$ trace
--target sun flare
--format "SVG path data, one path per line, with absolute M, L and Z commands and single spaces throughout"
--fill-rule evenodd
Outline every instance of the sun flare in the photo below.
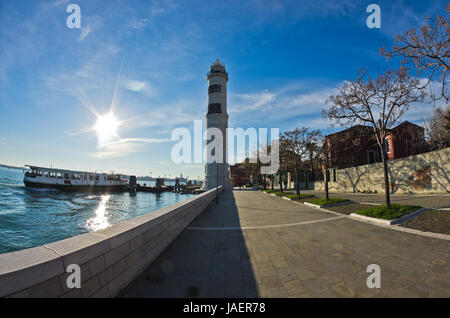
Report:
M 94 127 L 94 129 L 96 132 L 99 140 L 99 144 L 102 145 L 116 138 L 119 138 L 117 132 L 120 125 L 120 122 L 115 116 L 112 112 L 107 113 L 107 114 L 97 117 L 97 121 Z

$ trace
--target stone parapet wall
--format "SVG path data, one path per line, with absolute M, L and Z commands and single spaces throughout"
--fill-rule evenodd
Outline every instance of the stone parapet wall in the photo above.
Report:
M 395 160 L 389 161 L 389 166 L 390 184 L 392 193 L 450 193 L 450 148 L 446 148 L 441 150 L 425 153 Z M 334 176 L 334 171 L 330 168 L 330 175 L 329 190 L 341 192 L 362 192 L 366 191 L 384 193 L 384 176 L 382 163 L 376 163 L 367 165 L 336 170 L 336 182 L 333 182 Z M 324 190 L 324 182 L 314 182 L 314 190 Z
M 80 235 L 41 246 L 9 253 L 0 254 L 0 297 L 113 297 L 156 259 L 159 254 L 216 198 L 216 188 L 192 198 L 158 210 L 111 226 L 105 229 Z M 81 288 L 68 289 L 66 282 L 70 274 L 65 271 L 70 264 L 80 265 L 81 271 Z M 219 191 L 224 190 L 220 186 Z

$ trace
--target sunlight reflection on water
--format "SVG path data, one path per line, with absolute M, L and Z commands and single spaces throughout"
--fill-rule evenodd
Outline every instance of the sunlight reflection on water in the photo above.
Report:
M 87 220 L 86 225 L 86 229 L 87 227 L 89 230 L 96 231 L 107 227 L 111 224 L 108 222 L 106 207 L 107 209 L 107 203 L 111 196 L 109 195 L 102 195 L 101 198 L 99 205 L 95 211 L 95 216 Z
M 162 208 L 189 198 L 194 195 L 186 195 L 169 192 L 157 193 L 149 193 L 145 192 L 133 193 L 126 192 L 122 193 L 101 194 L 93 193 L 70 193 L 52 189 L 30 189 L 25 187 L 23 183 L 23 174 L 22 170 L 9 169 L 0 167 L 0 254 L 42 245 L 93 231 L 97 231 L 121 222 Z

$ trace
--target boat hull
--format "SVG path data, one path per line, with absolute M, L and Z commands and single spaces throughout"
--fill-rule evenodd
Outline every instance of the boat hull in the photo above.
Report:
M 83 185 L 61 184 L 50 184 L 46 183 L 32 182 L 25 180 L 24 179 L 24 183 L 26 187 L 43 189 L 56 189 L 69 192 L 123 192 L 128 191 L 128 185 Z

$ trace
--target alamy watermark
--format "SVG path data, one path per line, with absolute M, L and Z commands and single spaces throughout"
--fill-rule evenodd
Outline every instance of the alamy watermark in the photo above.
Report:
M 77 288 L 81 288 L 81 269 L 79 265 L 75 264 L 71 264 L 67 266 L 66 273 L 70 273 L 67 278 L 66 281 L 66 286 L 70 289 Z
M 379 265 L 377 264 L 369 264 L 366 270 L 369 273 L 371 273 L 368 277 L 366 281 L 366 286 L 371 289 L 376 288 L 381 288 L 381 269 Z
M 66 12 L 71 14 L 66 18 L 66 24 L 68 28 L 72 29 L 73 28 L 81 28 L 81 10 L 79 5 L 75 4 L 71 4 L 67 6 L 66 11 Z
M 226 128 L 226 145 L 224 141 L 223 131 L 219 128 L 213 127 L 208 128 L 203 132 L 201 120 L 194 120 L 194 135 L 192 138 L 190 130 L 184 127 L 177 128 L 172 131 L 171 140 L 179 142 L 172 147 L 171 154 L 171 159 L 173 163 L 228 163 L 232 164 L 238 162 L 242 162 L 247 159 L 251 163 L 261 163 L 261 174 L 267 174 L 275 173 L 279 167 L 279 128 L 270 128 L 270 142 L 267 128 L 248 128 L 245 130 L 242 128 Z M 206 144 L 205 149 L 203 149 L 203 140 L 206 140 Z M 225 159 L 224 153 L 228 154 Z
M 370 4 L 369 6 L 368 4 L 366 11 L 367 13 L 371 13 L 367 18 L 366 23 L 367 27 L 371 29 L 374 28 L 381 28 L 381 9 L 379 5 L 375 4 Z

